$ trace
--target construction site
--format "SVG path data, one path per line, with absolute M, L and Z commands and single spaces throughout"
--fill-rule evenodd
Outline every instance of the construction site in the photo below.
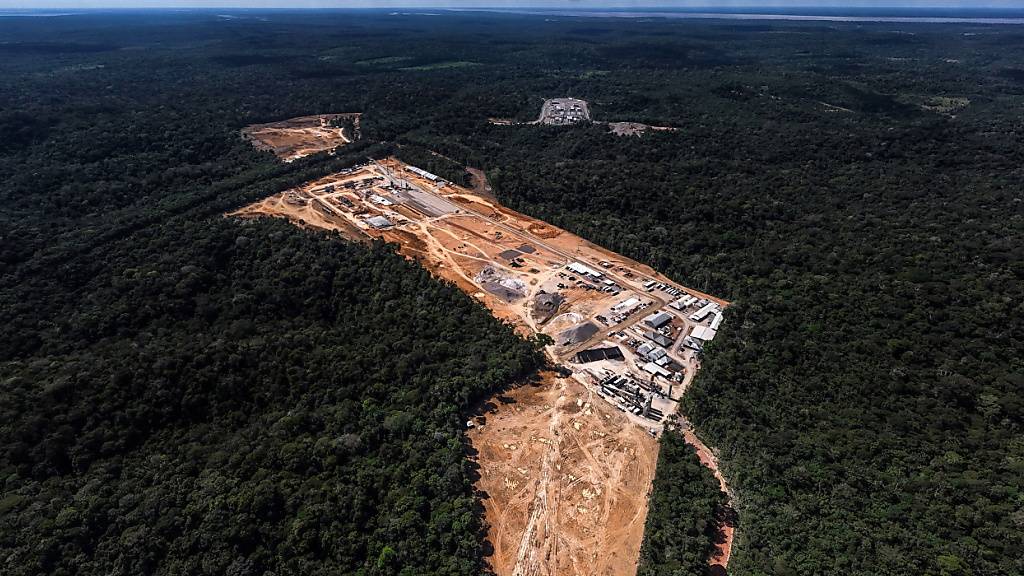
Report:
M 602 248 L 568 232 L 500 205 L 497 201 L 392 158 L 353 167 L 265 199 L 230 214 L 238 217 L 284 216 L 299 225 L 338 231 L 350 239 L 379 238 L 397 245 L 397 250 L 482 302 L 494 315 L 515 325 L 524 336 L 543 332 L 554 342 L 545 351 L 566 377 L 545 374 L 543 386 L 524 386 L 511 394 L 513 401 L 467 423 L 482 475 L 478 487 L 489 495 L 485 502 L 497 574 L 624 574 L 635 570 L 657 454 L 656 439 L 678 409 L 678 403 L 700 366 L 703 345 L 716 338 L 726 301 L 676 284 L 650 268 Z
M 271 151 L 281 160 L 288 162 L 319 152 L 330 151 L 350 143 L 359 138 L 359 113 L 345 113 L 343 114 L 324 114 L 300 117 L 277 122 L 250 125 L 241 131 L 243 138 L 247 139 L 258 149 Z

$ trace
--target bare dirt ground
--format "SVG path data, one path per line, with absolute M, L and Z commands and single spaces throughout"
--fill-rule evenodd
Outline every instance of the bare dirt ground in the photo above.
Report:
M 278 122 L 250 125 L 242 130 L 242 135 L 260 149 L 271 151 L 281 159 L 287 162 L 322 151 L 331 150 L 352 142 L 342 129 L 331 125 L 333 121 L 344 118 L 351 118 L 358 133 L 360 113 L 348 113 L 346 114 L 326 114 L 300 117 Z M 352 139 L 358 138 L 358 134 L 353 134 Z
M 557 379 L 546 373 L 541 383 L 525 385 L 508 393 L 500 407 L 489 411 L 468 434 L 475 449 L 481 477 L 476 486 L 488 495 L 484 500 L 490 540 L 495 550 L 490 562 L 497 573 L 518 576 L 578 575 L 583 576 L 635 574 L 647 510 L 647 500 L 657 461 L 657 444 L 654 438 L 573 379 Z
M 477 195 L 487 200 L 496 201 L 495 195 L 484 171 L 478 168 L 467 167 L 466 170 L 471 176 L 472 180 L 473 192 Z
M 677 131 L 676 128 L 661 126 L 655 126 L 634 122 L 609 122 L 608 125 L 610 129 L 611 133 L 621 136 L 641 136 L 648 131 Z
M 355 240 L 365 240 L 369 239 L 360 230 L 346 219 L 338 216 L 332 208 L 298 191 L 290 191 L 281 194 L 275 195 L 231 213 L 230 215 L 246 218 L 269 216 L 267 215 L 284 217 L 302 226 L 310 226 L 323 229 L 337 231 L 347 238 Z

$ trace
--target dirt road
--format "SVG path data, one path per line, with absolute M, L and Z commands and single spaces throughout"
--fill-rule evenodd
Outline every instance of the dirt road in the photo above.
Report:
M 732 494 L 723 475 L 720 470 L 715 455 L 695 434 L 688 425 L 683 431 L 683 435 L 687 443 L 695 447 L 700 462 L 706 467 L 712 471 L 719 483 L 721 491 L 728 495 L 730 506 L 732 501 Z M 708 559 L 708 564 L 713 567 L 719 567 L 723 572 L 728 565 L 735 534 L 735 527 L 732 519 L 726 519 L 719 522 L 720 541 L 716 543 L 716 549 L 712 557 Z

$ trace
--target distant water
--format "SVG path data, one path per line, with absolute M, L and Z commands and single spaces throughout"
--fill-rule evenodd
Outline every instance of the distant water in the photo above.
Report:
M 70 12 L 57 12 L 35 11 L 4 11 L 0 10 L 0 17 L 46 17 L 69 16 L 74 14 Z
M 584 10 L 573 11 L 563 10 L 475 9 L 453 10 L 451 11 L 482 11 L 537 15 L 571 17 L 619 18 L 655 18 L 700 19 L 755 20 L 826 21 L 841 22 L 935 23 L 986 24 L 1024 24 L 1024 17 L 996 17 L 913 15 L 901 16 L 881 15 L 805 14 L 781 13 L 665 11 L 614 11 Z

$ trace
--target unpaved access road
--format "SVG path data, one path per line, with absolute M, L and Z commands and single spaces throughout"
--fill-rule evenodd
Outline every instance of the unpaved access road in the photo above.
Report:
M 683 435 L 687 443 L 695 447 L 698 458 L 703 465 L 712 471 L 720 486 L 721 491 L 727 494 L 729 501 L 730 513 L 732 504 L 733 496 L 719 467 L 717 459 L 712 450 L 705 445 L 688 426 L 683 431 Z M 735 526 L 732 518 L 728 518 L 719 522 L 720 541 L 716 542 L 716 550 L 709 560 L 709 565 L 713 567 L 719 567 L 722 574 L 728 566 L 735 534 Z
M 647 510 L 647 500 L 654 474 L 658 451 L 657 440 L 572 378 L 558 379 L 546 372 L 541 382 L 522 386 L 495 401 L 504 403 L 487 413 L 468 434 L 480 466 L 477 487 L 488 495 L 483 501 L 494 553 L 490 560 L 497 574 L 520 576 L 583 576 L 635 574 Z

